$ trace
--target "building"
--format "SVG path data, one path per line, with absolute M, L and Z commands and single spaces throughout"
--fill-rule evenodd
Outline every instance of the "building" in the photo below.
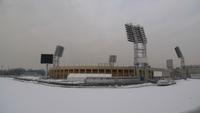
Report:
M 167 66 L 167 69 L 173 69 L 173 60 L 172 59 L 168 59 L 166 62 Z
M 186 65 L 185 67 L 187 76 L 190 77 L 193 75 L 198 76 L 199 76 L 200 79 L 200 65 Z
M 69 74 L 74 73 L 78 73 L 95 74 L 112 74 L 112 77 L 119 77 L 123 78 L 132 77 L 138 77 L 145 80 L 152 79 L 153 77 L 153 70 L 150 68 L 138 68 L 131 66 L 61 66 L 63 67 L 59 67 L 51 68 L 49 71 L 49 77 L 55 79 L 63 79 L 67 78 Z

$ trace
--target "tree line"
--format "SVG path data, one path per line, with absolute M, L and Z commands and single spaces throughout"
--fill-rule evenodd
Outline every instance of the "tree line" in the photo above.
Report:
M 23 68 L 16 68 L 14 69 L 4 70 L 0 70 L 0 75 L 45 75 L 45 70 L 41 69 L 36 70 L 30 69 L 27 70 Z

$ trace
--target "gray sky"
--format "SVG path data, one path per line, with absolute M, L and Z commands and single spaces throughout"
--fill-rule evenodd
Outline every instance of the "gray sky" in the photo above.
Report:
M 147 45 L 148 63 L 154 67 L 165 67 L 166 59 L 173 58 L 176 66 L 178 66 L 179 61 L 174 51 L 174 47 L 178 45 L 181 49 L 186 61 L 186 64 L 200 64 L 200 13 L 200 0 L 0 0 L 0 65 L 12 68 L 18 67 L 33 68 L 41 68 L 45 66 L 40 64 L 40 53 L 54 53 L 56 45 L 61 45 L 65 47 L 65 51 L 61 60 L 61 65 L 71 64 L 72 65 L 95 64 L 108 62 L 108 56 L 115 53 L 118 57 L 118 65 L 133 65 L 133 45 L 127 41 L 124 23 L 131 22 L 134 24 L 139 24 L 143 26 L 145 30 L 148 42 Z

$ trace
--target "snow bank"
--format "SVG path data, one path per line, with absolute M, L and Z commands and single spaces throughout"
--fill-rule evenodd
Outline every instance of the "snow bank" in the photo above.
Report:
M 178 84 L 164 87 L 153 86 L 137 88 L 74 88 L 70 88 L 52 87 L 39 84 L 35 84 L 27 82 L 22 82 L 7 78 L 0 78 L 0 113 L 180 113 L 194 109 L 200 107 L 200 89 L 199 91 L 200 83 L 200 79 L 184 80 L 177 81 Z
M 18 78 L 28 79 L 33 80 L 37 80 L 41 77 L 37 76 L 19 76 Z

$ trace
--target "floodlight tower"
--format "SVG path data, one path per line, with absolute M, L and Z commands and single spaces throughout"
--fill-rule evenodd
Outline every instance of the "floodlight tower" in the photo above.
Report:
M 115 62 L 116 64 L 117 56 L 115 55 L 110 55 L 109 58 L 109 66 L 114 66 Z
M 175 51 L 177 55 L 180 60 L 181 69 L 180 72 L 181 76 L 186 79 L 187 75 L 186 76 L 185 63 L 184 57 L 179 47 L 177 47 L 179 46 L 175 47 Z
M 59 45 L 55 47 L 57 48 L 56 49 L 54 55 L 54 61 L 53 66 L 55 67 L 59 67 L 59 61 L 60 57 L 62 57 L 64 49 L 65 48 Z
M 137 67 L 144 67 L 148 66 L 147 59 L 147 52 L 146 47 L 147 41 L 143 27 L 139 25 L 132 25 L 132 23 L 129 23 L 125 24 L 126 31 L 127 33 L 127 37 L 129 42 L 133 42 L 134 46 L 134 65 Z
M 181 62 L 180 61 L 181 67 L 183 70 L 185 66 L 185 62 L 184 57 L 179 47 L 177 47 L 179 46 L 175 47 L 175 51 L 177 55 Z

